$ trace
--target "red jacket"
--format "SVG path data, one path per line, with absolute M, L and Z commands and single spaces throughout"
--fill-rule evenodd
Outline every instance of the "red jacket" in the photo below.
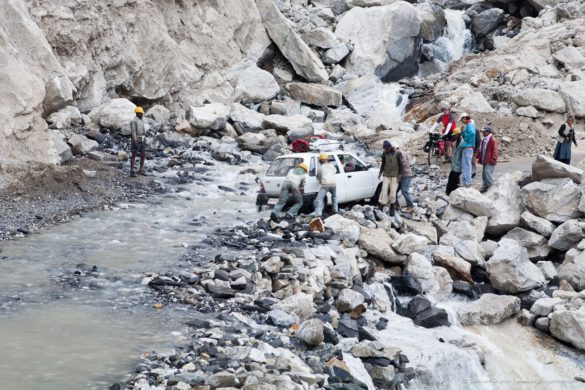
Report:
M 477 153 L 478 162 L 483 165 L 496 165 L 498 157 L 498 146 L 494 136 L 492 135 L 489 140 L 486 147 L 485 162 L 483 154 L 483 139 L 480 144 Z

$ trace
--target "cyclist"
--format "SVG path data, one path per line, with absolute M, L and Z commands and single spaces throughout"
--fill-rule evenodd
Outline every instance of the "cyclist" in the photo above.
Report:
M 452 134 L 451 130 L 457 128 L 456 123 L 455 116 L 453 115 L 449 106 L 445 106 L 443 110 L 443 114 L 439 116 L 437 120 L 430 130 L 430 132 L 434 132 L 437 127 L 441 125 L 444 127 L 441 133 L 445 145 L 444 149 L 445 161 L 448 162 L 450 161 L 452 153 Z

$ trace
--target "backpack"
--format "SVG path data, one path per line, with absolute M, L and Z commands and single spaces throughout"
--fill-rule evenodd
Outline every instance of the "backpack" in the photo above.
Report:
M 479 148 L 481 144 L 482 139 L 481 138 L 479 130 L 476 129 L 475 134 L 475 144 L 474 151 L 477 151 Z
M 291 144 L 292 148 L 292 151 L 296 153 L 301 153 L 310 151 L 310 142 L 305 139 L 297 139 Z

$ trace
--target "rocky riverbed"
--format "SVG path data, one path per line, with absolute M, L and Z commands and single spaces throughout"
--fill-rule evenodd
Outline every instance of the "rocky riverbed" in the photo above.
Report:
M 21 374 L 21 362 L 0 358 L 11 387 L 81 388 L 89 377 L 93 387 L 120 389 L 293 389 L 518 388 L 518 383 L 537 383 L 545 388 L 579 388 L 583 381 L 585 338 L 585 243 L 583 171 L 548 159 L 566 114 L 585 118 L 585 4 L 578 0 L 483 1 L 465 0 L 413 1 L 375 0 L 223 0 L 214 2 L 121 0 L 75 1 L 6 0 L 0 10 L 0 51 L 3 55 L 0 98 L 0 238 L 26 238 L 2 242 L 0 328 L 18 343 L 4 346 L 13 351 L 35 339 L 17 331 L 62 316 L 89 330 L 87 354 L 102 362 L 97 329 L 103 328 L 120 364 L 111 379 L 93 380 L 95 372 L 112 373 L 110 365 L 83 366 L 83 352 L 67 349 L 66 336 L 44 338 L 47 350 L 73 357 L 69 373 L 52 357 L 37 365 L 40 381 Z M 413 188 L 417 207 L 392 217 L 368 202 L 344 205 L 339 213 L 314 222 L 306 215 L 276 224 L 254 209 L 255 179 L 297 139 L 313 135 L 336 141 L 368 162 L 376 165 L 383 140 L 388 139 L 415 158 Z M 423 165 L 425 136 L 444 104 L 471 115 L 479 128 L 491 123 L 500 146 L 502 160 L 530 159 L 531 170 L 507 168 L 487 194 L 462 188 L 445 197 L 445 167 Z M 136 106 L 144 106 L 148 178 L 129 179 L 129 128 Z M 122 324 L 153 323 L 147 333 L 171 333 L 169 343 L 125 343 L 136 336 Z M 140 353 L 144 352 L 134 373 L 124 376 Z M 578 142 L 584 134 L 577 123 Z

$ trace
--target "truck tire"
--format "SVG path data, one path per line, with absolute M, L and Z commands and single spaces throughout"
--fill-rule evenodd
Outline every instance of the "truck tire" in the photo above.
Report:
M 370 198 L 369 204 L 374 205 L 374 206 L 379 205 L 379 198 L 381 193 L 382 187 L 382 183 L 379 183 L 372 197 L 373 198 Z

